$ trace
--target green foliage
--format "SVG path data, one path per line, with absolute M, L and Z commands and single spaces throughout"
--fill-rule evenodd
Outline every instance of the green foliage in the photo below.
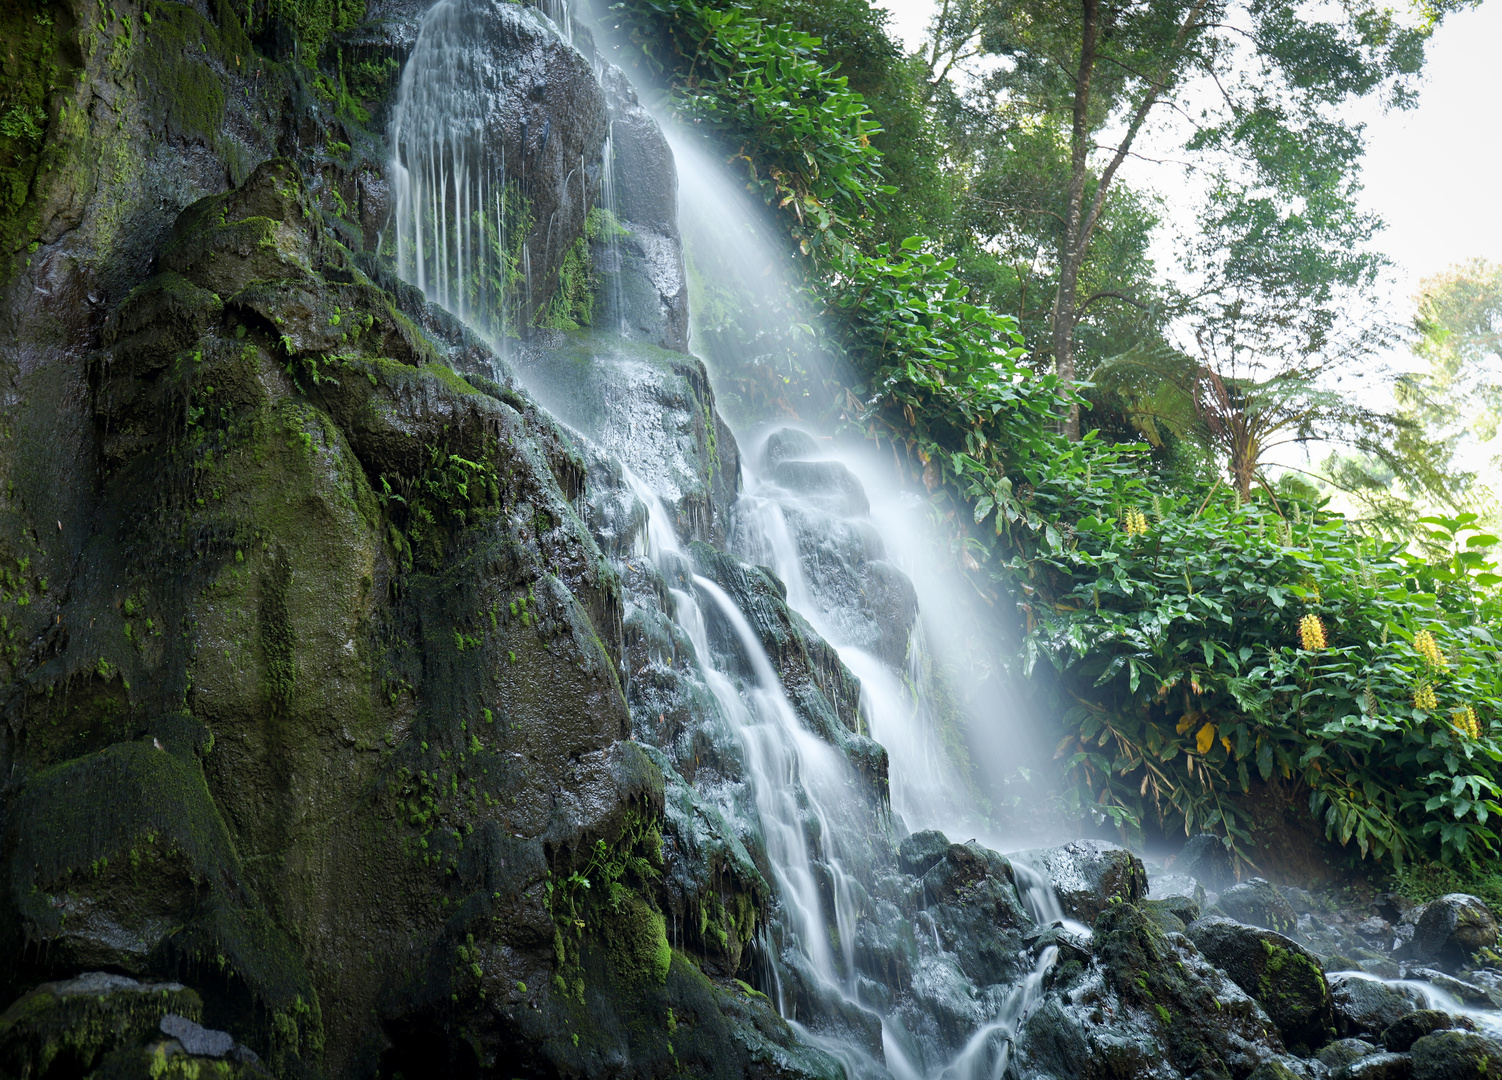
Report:
M 1073 778 L 1072 803 L 1134 831 L 1147 815 L 1187 832 L 1222 827 L 1243 844 L 1251 839 L 1240 797 L 1256 782 L 1296 784 L 1331 839 L 1396 863 L 1431 851 L 1446 857 L 1494 850 L 1502 756 L 1496 725 L 1502 716 L 1498 645 L 1488 629 L 1502 613 L 1493 587 L 1499 580 L 1481 553 L 1498 539 L 1466 533 L 1475 516 L 1428 521 L 1451 549 L 1450 559 L 1434 565 L 1353 533 L 1340 518 L 1290 499 L 1281 504 L 1153 493 L 1127 457 L 1107 452 L 1080 472 L 1055 471 L 1021 501 L 998 485 L 998 523 L 1017 547 L 1006 568 L 1020 586 L 1030 625 L 1026 665 L 1046 660 L 1057 670 L 1061 695 L 1070 702 L 1059 752 Z M 1300 621 L 1317 617 L 1325 642 L 1301 640 Z M 1471 737 L 1455 714 L 1470 708 L 1479 719 L 1479 737 Z M 1440 663 L 1424 658 L 1421 631 L 1438 640 Z M 1131 510 L 1146 511 L 1146 530 L 1123 528 Z
M 536 326 L 567 330 L 575 330 L 591 325 L 596 290 L 588 244 L 582 236 L 566 253 L 559 269 L 558 286 L 546 307 L 538 311 L 534 321 Z M 593 213 L 587 223 L 594 222 L 596 231 L 604 227 Z
M 441 445 L 427 444 L 422 451 L 422 466 L 411 475 L 380 476 L 376 496 L 392 522 L 392 539 L 406 569 L 419 562 L 431 566 L 441 562 L 448 539 L 453 533 L 497 513 L 502 499 L 499 478 L 490 455 L 481 461 L 469 460 Z

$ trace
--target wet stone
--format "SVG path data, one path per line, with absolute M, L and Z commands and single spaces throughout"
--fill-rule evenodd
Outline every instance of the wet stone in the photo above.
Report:
M 1408 1055 L 1386 1052 L 1364 1057 L 1348 1065 L 1335 1069 L 1331 1074 L 1331 1080 L 1408 1080 L 1412 1075 L 1412 1062 Z
M 1016 859 L 1043 872 L 1052 884 L 1065 915 L 1085 923 L 1093 923 L 1097 916 L 1115 901 L 1134 902 L 1146 895 L 1148 886 L 1146 871 L 1140 859 L 1119 845 L 1097 840 L 1078 840 L 1056 848 L 1038 849 L 1017 853 Z
M 1397 1053 L 1406 1053 L 1415 1041 L 1434 1032 L 1456 1027 L 1456 1020 L 1447 1013 L 1439 1010 L 1422 1009 L 1410 1012 L 1401 1017 L 1382 1032 L 1382 1042 L 1387 1050 Z
M 763 467 L 770 472 L 780 463 L 787 460 L 810 460 L 820 456 L 820 450 L 815 438 L 802 431 L 791 428 L 783 428 L 773 432 L 767 439 L 762 452 Z
M 1171 867 L 1172 871 L 1194 877 L 1210 890 L 1220 890 L 1234 882 L 1233 869 L 1230 856 L 1221 838 L 1210 834 L 1200 834 L 1187 841 Z
M 869 514 L 870 504 L 862 485 L 846 466 L 837 461 L 817 461 L 783 460 L 772 469 L 772 476 L 776 483 L 789 490 L 804 496 L 828 512 L 844 517 L 859 517 Z
M 1496 944 L 1498 937 L 1498 924 L 1483 900 L 1467 894 L 1453 893 L 1427 904 L 1416 921 L 1413 936 L 1406 951 L 1408 958 L 1431 962 L 1449 971 L 1456 971 L 1465 964 L 1476 950 Z
M 177 1014 L 169 1014 L 162 1017 L 158 1027 L 163 1033 L 177 1039 L 182 1045 L 185 1051 L 191 1055 L 218 1058 L 225 1057 L 234 1047 L 235 1041 L 229 1033 L 206 1028 L 191 1020 Z
M 1226 972 L 1241 989 L 1260 1003 L 1292 1051 L 1312 1052 L 1328 1041 L 1333 1031 L 1334 1018 L 1330 992 L 1318 961 L 1297 943 L 1271 930 L 1243 925 L 1222 917 L 1204 918 L 1190 926 L 1186 932 L 1208 961 Z
M 1337 974 L 1329 977 L 1337 1031 L 1344 1037 L 1364 1035 L 1378 1036 L 1419 1004 L 1411 993 L 1375 979 L 1353 974 Z
M 1502 1073 L 1502 1045 L 1477 1033 L 1455 1030 L 1445 1030 L 1419 1038 L 1413 1044 L 1410 1050 L 1413 1080 L 1493 1080 Z
M 1315 1056 L 1318 1061 L 1332 1069 L 1338 1068 L 1379 1052 L 1379 1047 L 1370 1042 L 1357 1038 L 1342 1038 L 1321 1049 Z
M 1298 917 L 1287 900 L 1277 888 L 1263 878 L 1254 878 L 1223 891 L 1216 903 L 1226 914 L 1237 921 L 1287 934 L 1298 926 Z
M 922 877 L 945 857 L 950 846 L 948 838 L 939 830 L 926 830 L 910 835 L 901 841 L 898 852 L 899 862 L 904 872 L 916 877 Z

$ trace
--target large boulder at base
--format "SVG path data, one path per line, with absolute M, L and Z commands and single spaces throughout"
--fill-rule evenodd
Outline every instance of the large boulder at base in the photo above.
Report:
M 1259 1065 L 1248 1075 L 1247 1080 L 1301 1080 L 1298 1074 L 1292 1071 L 1287 1065 L 1275 1060 L 1268 1060 Z
M 1221 838 L 1212 834 L 1198 834 L 1187 841 L 1169 868 L 1175 873 L 1192 876 L 1210 890 L 1218 891 L 1235 882 L 1232 857 Z
M 1262 927 L 1286 934 L 1292 931 L 1297 925 L 1298 918 L 1289 902 L 1277 888 L 1263 878 L 1254 878 L 1227 889 L 1220 896 L 1216 904 L 1230 917 L 1239 922 Z
M 155 1030 L 164 1015 L 174 1014 L 185 1021 L 202 1013 L 199 995 L 177 983 L 143 982 L 116 974 L 90 972 L 67 981 L 42 984 L 16 1001 L 0 1017 L 0 1077 L 33 1077 L 89 1074 L 103 1056 L 119 1047 L 139 1041 Z
M 1038 849 L 1016 853 L 1012 858 L 1035 868 L 1046 875 L 1053 886 L 1065 915 L 1090 925 L 1113 902 L 1134 902 L 1147 895 L 1148 886 L 1147 873 L 1141 860 L 1126 849 L 1110 842 L 1097 840 L 1077 840 L 1056 848 Z
M 1380 980 L 1354 973 L 1347 972 L 1330 976 L 1328 980 L 1331 991 L 1337 1032 L 1344 1038 L 1366 1035 L 1379 1036 L 1400 1018 L 1421 1004 L 1412 992 L 1388 984 Z
M 1423 1009 L 1410 1012 L 1401 1017 L 1382 1033 L 1382 1043 L 1389 1052 L 1406 1053 L 1415 1041 L 1434 1032 L 1461 1026 L 1470 1027 L 1470 1022 L 1462 1018 L 1460 1022 L 1449 1014 L 1441 1010 Z
M 1485 903 L 1477 897 L 1461 893 L 1451 893 L 1427 904 L 1416 920 L 1413 936 L 1406 950 L 1407 956 L 1412 959 L 1436 964 L 1453 972 L 1466 964 L 1476 950 L 1496 944 L 1498 937 L 1498 923 Z
M 1412 1061 L 1408 1055 L 1385 1052 L 1367 1056 L 1335 1070 L 1331 1074 L 1331 1080 L 1410 1080 L 1412 1073 Z
M 1379 1052 L 1379 1047 L 1370 1042 L 1356 1038 L 1342 1038 L 1323 1047 L 1315 1056 L 1318 1061 L 1332 1069 L 1336 1069 Z
M 1410 1050 L 1413 1080 L 1493 1080 L 1502 1075 L 1502 1045 L 1476 1033 L 1457 1030 L 1446 1030 L 1425 1036 L 1415 1041 Z
M 1292 1051 L 1310 1053 L 1328 1042 L 1334 1031 L 1334 1015 L 1330 991 L 1318 960 L 1295 942 L 1271 930 L 1247 926 L 1222 917 L 1203 918 L 1188 928 L 1188 936 L 1211 963 L 1225 971 L 1238 986 L 1262 1005 Z

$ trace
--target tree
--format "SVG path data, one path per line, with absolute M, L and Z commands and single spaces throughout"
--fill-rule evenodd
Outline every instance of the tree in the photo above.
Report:
M 1125 166 L 1139 158 L 1147 136 L 1174 142 L 1200 175 L 1211 178 L 1212 198 L 1203 222 L 1214 243 L 1200 246 L 1197 271 L 1209 292 L 1266 287 L 1277 295 L 1297 283 L 1312 306 L 1311 325 L 1334 304 L 1335 287 L 1371 270 L 1373 261 L 1360 253 L 1375 224 L 1352 206 L 1360 149 L 1359 130 L 1335 116 L 1335 108 L 1349 99 L 1379 92 L 1390 106 L 1408 105 L 1438 8 L 1417 25 L 1402 25 L 1394 13 L 1367 1 L 1334 9 L 1259 0 L 1244 8 L 1219 0 L 1147 0 L 1110 5 L 1097 0 L 1010 0 L 988 5 L 952 0 L 940 8 L 925 55 L 931 88 L 977 50 L 999 61 L 970 96 L 971 111 L 999 130 L 1037 129 L 1056 139 L 1067 160 L 1045 206 L 998 201 L 995 214 L 1054 215 L 1049 351 L 1060 379 L 1072 385 L 1081 371 L 1077 335 L 1093 304 L 1106 299 L 1149 306 L 1129 288 L 1104 288 L 1089 279 L 1088 268 Z M 1281 239 L 1289 249 L 1253 257 L 1260 241 Z M 1063 425 L 1072 439 L 1080 434 L 1077 405 Z
M 1403 413 L 1422 426 L 1430 440 L 1452 455 L 1478 449 L 1495 438 L 1502 415 L 1502 266 L 1477 258 L 1421 281 L 1414 326 L 1417 333 L 1412 347 L 1415 357 L 1427 363 L 1427 369 L 1404 374 L 1397 383 L 1397 396 Z

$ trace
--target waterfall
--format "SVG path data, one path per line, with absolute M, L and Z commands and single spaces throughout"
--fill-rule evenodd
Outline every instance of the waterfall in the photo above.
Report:
M 840 1062 L 850 1080 L 999 1080 L 1022 1022 L 1037 1003 L 1058 947 L 1040 944 L 1030 965 L 1017 935 L 992 977 L 972 980 L 928 906 L 902 914 L 916 877 L 898 872 L 896 842 L 907 830 L 938 829 L 1000 845 L 946 742 L 928 616 L 946 611 L 948 599 L 927 585 L 919 590 L 886 544 L 896 491 L 879 469 L 803 434 L 801 449 L 743 460 L 746 485 L 726 524 L 723 548 L 780 578 L 794 624 L 810 624 L 861 683 L 860 731 L 815 731 L 752 622 L 752 603 L 712 577 L 678 533 L 695 481 L 693 423 L 714 430 L 708 404 L 678 427 L 642 410 L 676 402 L 666 384 L 690 366 L 657 350 L 633 355 L 621 325 L 594 328 L 591 337 L 521 350 L 517 373 L 542 404 L 619 464 L 618 482 L 646 511 L 645 526 L 623 553 L 655 581 L 633 599 L 682 633 L 669 650 L 706 690 L 702 730 L 726 732 L 735 745 L 715 748 L 740 765 L 738 776 L 696 791 L 763 852 L 774 898 L 756 943 L 761 986 L 802 1037 Z M 396 263 L 403 277 L 501 347 L 510 311 L 532 309 L 532 253 L 509 209 L 506 163 L 489 98 L 505 91 L 497 57 L 487 55 L 469 14 L 487 0 L 442 0 L 425 15 L 418 44 L 404 70 L 392 126 Z M 699 234 L 736 273 L 715 280 L 719 299 L 755 315 L 718 336 L 749 330 L 740 352 L 798 349 L 815 317 L 784 277 L 762 226 L 736 209 L 742 197 L 712 163 L 675 144 L 680 179 Z M 1043 877 L 1019 863 L 1002 899 L 1022 923 L 1059 921 L 1058 903 Z M 873 942 L 912 965 L 911 987 L 863 969 L 861 949 Z M 614 136 L 606 135 L 600 176 L 602 203 L 615 211 Z M 889 750 L 890 805 L 862 762 L 881 760 L 866 731 Z M 557 33 L 573 36 L 566 5 L 548 0 Z M 536 235 L 539 260 L 551 256 L 554 221 Z M 612 234 L 595 255 L 620 262 L 620 244 Z M 617 295 L 604 308 L 619 316 L 624 306 Z M 768 441 L 742 437 L 742 448 Z
M 393 204 L 394 252 L 398 274 L 434 302 L 460 318 L 497 348 L 503 348 L 508 328 L 508 293 L 519 272 L 508 246 L 508 204 L 514 205 L 514 195 L 509 195 L 504 143 L 487 125 L 490 103 L 502 83 L 497 62 L 483 46 L 484 39 L 476 30 L 477 10 L 461 0 L 439 0 L 423 17 L 417 44 L 403 70 L 389 131 Z

